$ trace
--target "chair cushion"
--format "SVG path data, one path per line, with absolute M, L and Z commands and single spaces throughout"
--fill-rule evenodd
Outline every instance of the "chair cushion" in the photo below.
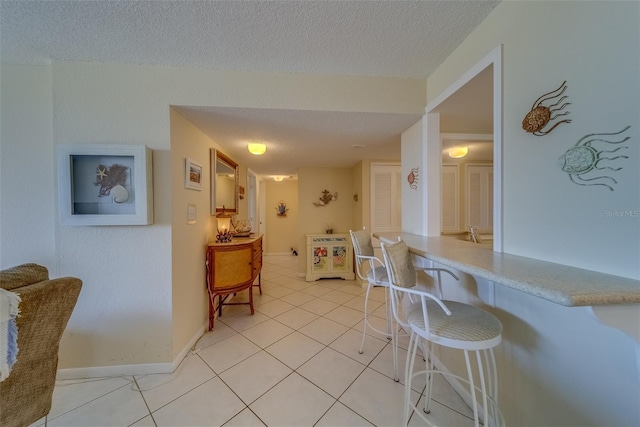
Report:
M 379 286 L 389 286 L 389 280 L 386 268 L 382 266 L 378 266 L 373 269 L 368 270 L 367 274 L 367 278 L 370 283 Z M 375 282 L 374 279 L 374 269 L 375 271 Z
M 354 250 L 356 251 L 356 255 L 374 256 L 374 250 L 371 241 L 371 236 L 369 232 L 365 230 L 360 230 L 358 231 L 351 231 L 351 234 L 354 241 Z
M 501 335 L 503 328 L 501 322 L 493 315 L 486 311 L 470 305 L 453 301 L 441 301 L 448 307 L 452 314 L 448 316 L 435 301 L 431 300 L 426 302 L 429 321 L 430 334 L 434 337 L 441 337 L 453 340 L 466 341 L 482 341 L 491 340 Z M 407 320 L 410 325 L 423 331 L 425 330 L 424 318 L 421 309 L 415 309 L 408 313 Z
M 416 286 L 416 271 L 411 259 L 408 247 L 404 241 L 400 241 L 392 244 L 385 244 L 384 246 L 389 263 L 390 273 L 395 285 L 399 287 L 410 288 Z

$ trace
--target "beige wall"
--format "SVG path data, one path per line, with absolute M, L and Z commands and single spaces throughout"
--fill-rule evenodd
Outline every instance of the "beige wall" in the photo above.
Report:
M 242 164 L 238 168 L 238 185 L 244 187 L 245 191 L 245 197 L 242 199 L 238 199 L 238 213 L 234 217 L 234 221 L 239 220 L 248 220 L 248 203 L 247 194 L 248 188 L 247 169 L 246 165 Z
M 362 229 L 364 218 L 363 219 L 364 210 L 369 211 L 369 209 L 364 209 L 363 200 L 364 197 L 363 192 L 364 187 L 363 166 L 363 161 L 359 161 L 352 169 L 353 191 L 352 199 L 354 197 L 352 225 L 352 229 L 357 230 Z
M 352 197 L 354 193 L 352 168 L 302 168 L 298 170 L 299 210 L 298 240 L 299 254 L 299 273 L 306 272 L 306 244 L 305 235 L 313 233 L 324 233 L 328 225 L 333 226 L 333 233 L 347 233 L 352 226 L 353 213 L 355 203 Z M 331 202 L 322 208 L 312 204 L 318 201 L 325 189 L 332 193 L 338 192 L 337 200 Z
M 207 242 L 215 238 L 215 217 L 210 215 L 211 168 L 210 159 L 210 148 L 217 148 L 211 140 L 184 118 L 176 110 L 170 109 L 171 144 L 171 161 L 172 225 L 171 229 L 173 254 L 172 261 L 172 318 L 173 342 L 177 344 L 172 347 L 172 358 L 176 357 L 184 345 L 193 337 L 193 333 L 203 327 L 208 314 L 205 268 L 203 268 L 204 254 Z M 185 188 L 185 161 L 187 157 L 203 166 L 202 191 Z M 196 206 L 196 224 L 187 224 L 187 207 L 190 203 Z
M 291 247 L 299 251 L 298 232 L 299 217 L 298 188 L 298 181 L 287 179 L 281 182 L 276 182 L 268 178 L 265 182 L 265 227 L 265 246 L 264 250 L 266 254 L 291 254 Z M 285 216 L 278 216 L 276 209 L 280 202 L 284 202 L 288 210 Z

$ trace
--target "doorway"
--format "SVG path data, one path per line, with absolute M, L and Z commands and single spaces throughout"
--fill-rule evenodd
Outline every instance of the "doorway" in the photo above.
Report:
M 257 234 L 261 233 L 261 225 L 259 219 L 258 194 L 257 183 L 257 177 L 255 173 L 248 169 L 247 174 L 247 217 L 249 224 L 252 228 L 253 232 Z
M 478 139 L 492 139 L 492 162 L 493 168 L 490 184 L 491 202 L 490 214 L 492 226 L 493 250 L 501 253 L 503 249 L 502 232 L 502 46 L 499 46 L 486 56 L 426 107 L 427 123 L 425 138 L 426 146 L 427 169 L 432 168 L 441 172 L 432 176 L 435 181 L 430 187 L 433 193 L 427 195 L 435 202 L 430 204 L 427 215 L 439 219 L 429 223 L 428 236 L 439 236 L 444 229 L 440 220 L 443 210 L 442 177 L 443 167 L 442 162 L 444 149 L 448 143 L 445 132 L 456 128 L 457 137 L 466 133 L 477 135 L 466 142 L 470 145 L 478 140 L 477 134 L 487 136 Z M 458 227 L 471 225 L 462 223 Z M 436 198 L 434 192 L 438 193 Z

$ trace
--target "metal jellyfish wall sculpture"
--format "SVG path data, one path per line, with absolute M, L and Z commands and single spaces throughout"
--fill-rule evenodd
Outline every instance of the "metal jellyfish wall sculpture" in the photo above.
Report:
M 556 122 L 553 121 L 562 116 L 566 116 L 571 113 L 568 111 L 558 113 L 572 103 L 564 102 L 567 96 L 562 96 L 568 87 L 565 80 L 558 89 L 547 93 L 538 98 L 533 104 L 531 111 L 524 117 L 522 124 L 522 128 L 527 132 L 537 136 L 542 136 L 546 135 L 552 131 L 558 126 L 563 123 L 570 123 L 571 119 L 566 119 Z M 553 124 L 548 130 L 544 130 L 545 126 Z
M 411 189 L 416 190 L 417 188 L 419 167 L 417 167 L 411 169 L 409 175 L 408 173 L 407 179 L 409 186 Z
M 604 150 L 607 146 L 607 144 L 612 145 L 621 144 L 630 139 L 629 135 L 621 140 L 614 141 L 599 137 L 606 136 L 613 136 L 622 134 L 632 126 L 628 126 L 618 132 L 612 133 L 595 133 L 586 135 L 577 141 L 575 145 L 566 151 L 566 153 L 559 157 L 559 164 L 562 170 L 569 174 L 570 180 L 578 185 L 585 186 L 603 186 L 613 191 L 612 185 L 618 183 L 613 177 L 602 175 L 601 171 L 605 170 L 618 171 L 623 167 L 599 166 L 599 163 L 603 161 L 613 161 L 619 159 L 628 159 L 627 155 L 618 155 L 611 157 L 605 157 L 607 153 L 615 153 L 621 150 L 629 148 L 628 146 L 621 146 L 612 150 Z

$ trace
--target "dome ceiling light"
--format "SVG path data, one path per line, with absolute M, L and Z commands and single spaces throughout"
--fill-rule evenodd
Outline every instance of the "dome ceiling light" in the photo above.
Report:
M 263 155 L 266 151 L 266 145 L 262 143 L 249 143 L 248 146 L 248 150 L 251 154 L 256 155 Z
M 455 158 L 456 159 L 465 157 L 468 153 L 468 147 L 464 146 L 459 146 L 461 147 L 454 147 L 449 149 L 448 153 L 451 158 Z

